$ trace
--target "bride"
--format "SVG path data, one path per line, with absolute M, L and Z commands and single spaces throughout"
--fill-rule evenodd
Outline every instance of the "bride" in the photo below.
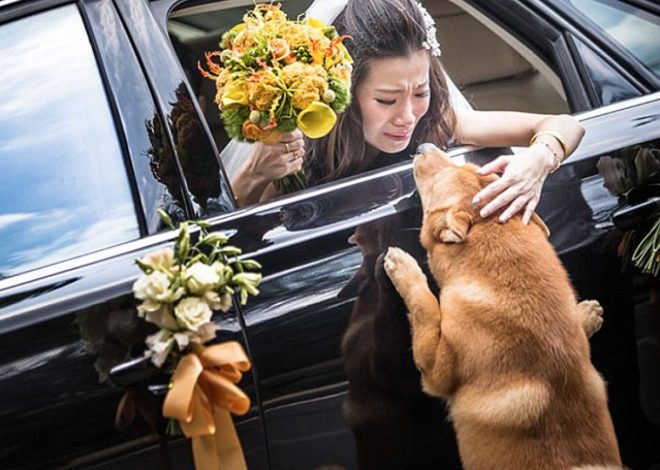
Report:
M 481 216 L 486 217 L 497 211 L 502 222 L 521 211 L 526 224 L 538 203 L 544 179 L 577 147 L 584 133 L 582 126 L 570 116 L 498 111 L 473 111 L 443 71 L 433 18 L 414 0 L 316 0 L 307 11 L 307 15 L 334 24 L 339 34 L 351 36 L 344 42 L 355 62 L 352 77 L 353 102 L 339 118 L 330 135 L 316 140 L 305 140 L 299 130 L 284 135 L 276 144 L 231 144 L 223 152 L 224 160 L 241 163 L 227 169 L 238 204 L 243 206 L 278 195 L 271 182 L 304 167 L 311 184 L 326 182 L 392 163 L 415 153 L 421 143 L 432 143 L 441 147 L 458 144 L 486 147 L 527 146 L 523 152 L 499 157 L 482 168 L 482 174 L 502 173 L 502 177 L 475 195 L 473 203 L 481 206 Z M 247 154 L 246 158 L 236 158 L 236 152 Z

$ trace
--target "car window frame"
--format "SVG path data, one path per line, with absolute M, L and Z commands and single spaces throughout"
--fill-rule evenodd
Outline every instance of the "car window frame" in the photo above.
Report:
M 618 73 L 627 78 L 643 95 L 660 90 L 660 77 L 656 76 L 650 69 L 622 45 L 606 34 L 597 34 L 603 31 L 601 27 L 573 5 L 567 0 L 557 0 L 553 2 L 543 2 L 543 9 L 568 31 L 570 31 L 583 42 L 587 44 L 612 65 Z M 624 0 L 618 0 L 635 8 L 645 8 L 637 4 L 633 4 Z M 557 11 L 567 11 L 571 14 L 559 16 Z

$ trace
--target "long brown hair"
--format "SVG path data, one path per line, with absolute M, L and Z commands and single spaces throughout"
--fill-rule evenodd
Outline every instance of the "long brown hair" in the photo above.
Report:
M 352 37 L 344 42 L 354 60 L 352 76 L 352 97 L 365 78 L 372 62 L 380 59 L 406 57 L 424 47 L 427 35 L 422 15 L 414 0 L 350 0 L 342 14 L 338 17 L 334 24 L 340 34 Z M 312 183 L 320 183 L 355 174 L 368 169 L 374 160 L 367 157 L 367 144 L 364 139 L 361 113 L 357 102 L 353 101 L 346 111 L 339 116 L 335 128 L 324 138 L 306 142 L 308 153 L 306 160 L 308 177 Z M 454 130 L 455 117 L 449 101 L 449 95 L 443 67 L 435 57 L 431 56 L 429 84 L 430 92 L 430 108 L 417 124 L 408 148 L 412 151 L 421 143 L 430 142 L 443 147 L 450 139 Z

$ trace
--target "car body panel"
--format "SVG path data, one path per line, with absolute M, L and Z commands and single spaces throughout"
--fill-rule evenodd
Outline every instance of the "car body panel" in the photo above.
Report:
M 417 458 L 415 469 L 431 462 L 438 468 L 455 468 L 457 458 L 442 404 L 423 395 L 410 357 L 405 312 L 393 297 L 383 297 L 385 305 L 368 306 L 382 298 L 364 280 L 375 273 L 379 253 L 392 244 L 407 248 L 424 264 L 424 255 L 417 242 L 420 212 L 409 161 L 246 208 L 236 209 L 211 136 L 163 30 L 162 17 L 177 2 L 159 2 L 155 13 L 142 0 L 91 0 L 78 3 L 93 41 L 120 136 L 143 233 L 144 238 L 0 280 L 0 427 L 1 468 L 135 468 L 142 465 L 192 469 L 189 441 L 162 437 L 164 422 L 158 409 L 168 378 L 147 368 L 127 390 L 110 384 L 106 377 L 111 367 L 141 356 L 145 325 L 130 320 L 135 303 L 130 289 L 139 272 L 132 260 L 173 243 L 175 234 L 159 224 L 154 208 L 166 206 L 184 218 L 204 217 L 212 228 L 232 234 L 232 242 L 243 248 L 245 256 L 262 261 L 265 275 L 258 298 L 213 318 L 220 326 L 219 340 L 236 339 L 245 346 L 254 365 L 240 385 L 252 399 L 251 411 L 235 420 L 250 469 L 309 469 L 331 464 L 352 468 L 369 453 L 384 458 Z M 623 271 L 616 249 L 621 238 L 610 217 L 621 202 L 606 190 L 598 170 L 599 159 L 639 145 L 660 147 L 660 94 L 656 93 L 579 114 L 587 132 L 579 149 L 546 183 L 538 210 L 552 231 L 551 238 L 581 298 L 597 298 L 605 307 L 605 327 L 591 339 L 593 361 L 608 383 L 611 410 L 626 465 L 644 470 L 660 463 L 658 386 L 652 380 L 658 368 L 654 292 L 629 270 Z M 598 106 L 603 95 L 588 93 L 574 56 L 560 60 L 557 54 L 578 53 L 570 37 L 585 39 L 573 30 L 560 32 L 548 2 L 471 2 L 509 27 L 526 23 L 526 31 L 542 32 L 529 45 L 558 70 L 575 111 Z M 452 149 L 455 160 L 484 163 L 508 149 Z M 358 420 L 370 421 L 368 406 L 358 418 L 362 398 L 370 400 L 376 409 L 392 412 L 364 433 Z M 19 2 L 0 12 L 0 23 L 36 11 L 32 2 Z M 129 401 L 136 410 L 133 423 L 114 422 Z M 438 430 L 419 439 L 425 449 L 403 439 L 428 428 Z M 171 162 L 167 176 L 151 166 L 157 155 Z M 185 137 L 176 121 L 183 116 L 193 122 L 194 132 Z M 215 177 L 207 187 L 194 170 L 198 163 Z M 38 8 L 56 7 L 67 2 L 46 2 Z M 625 83 L 641 94 L 653 90 Z M 155 393 L 155 398 L 144 399 L 147 387 Z M 533 13 L 547 15 L 532 22 Z M 384 441 L 398 435 L 400 443 Z

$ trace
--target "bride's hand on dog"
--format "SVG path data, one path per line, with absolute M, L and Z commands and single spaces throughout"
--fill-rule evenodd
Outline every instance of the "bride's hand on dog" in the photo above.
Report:
M 473 205 L 482 204 L 480 215 L 484 218 L 503 208 L 505 208 L 498 219 L 503 223 L 519 212 L 524 210 L 522 220 L 526 225 L 531 218 L 540 198 L 542 186 L 549 172 L 554 166 L 554 158 L 552 154 L 544 151 L 542 146 L 533 146 L 523 153 L 515 155 L 503 155 L 483 166 L 478 172 L 482 175 L 497 173 L 502 173 L 501 177 L 481 190 L 473 199 Z

